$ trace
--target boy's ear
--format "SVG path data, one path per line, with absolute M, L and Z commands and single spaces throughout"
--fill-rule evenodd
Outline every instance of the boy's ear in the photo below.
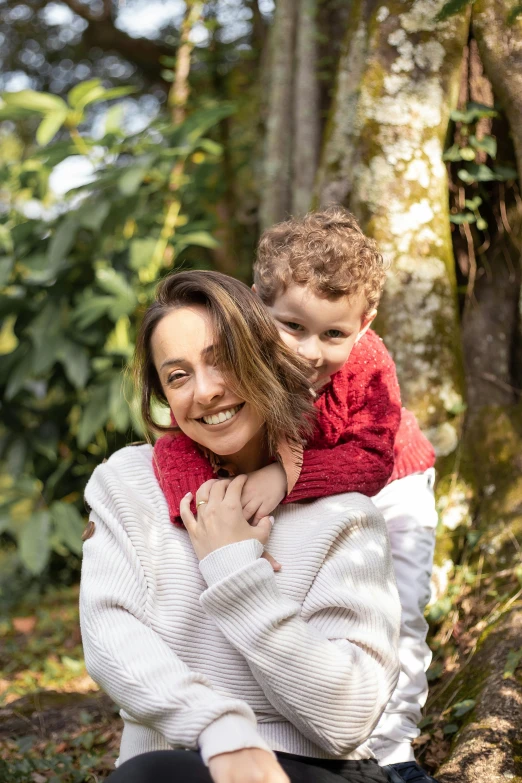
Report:
M 254 293 L 257 293 L 255 284 L 252 284 L 251 289 Z
M 363 319 L 361 324 L 361 328 L 358 334 L 355 342 L 358 342 L 370 327 L 372 323 L 375 319 L 377 315 L 377 309 L 373 309 L 366 314 Z

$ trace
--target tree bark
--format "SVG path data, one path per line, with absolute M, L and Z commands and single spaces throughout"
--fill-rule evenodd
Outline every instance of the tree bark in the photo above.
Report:
M 459 329 L 456 302 L 454 262 L 448 219 L 448 185 L 442 154 L 450 112 L 457 102 L 461 62 L 469 31 L 469 10 L 438 24 L 433 20 L 444 1 L 415 0 L 406 7 L 398 1 L 384 6 L 377 0 L 360 0 L 352 5 L 352 17 L 340 62 L 338 80 L 318 178 L 317 195 L 320 205 L 334 201 L 348 204 L 391 262 L 392 272 L 385 289 L 378 326 L 395 359 L 405 404 L 414 410 L 441 456 L 454 452 L 458 442 L 463 389 Z
M 263 178 L 260 196 L 260 224 L 263 229 L 287 217 L 291 207 L 291 184 L 292 113 L 294 82 L 294 49 L 297 7 L 297 0 L 279 0 L 276 4 L 270 42 L 271 48 L 269 74 L 269 88 Z
M 296 74 L 294 94 L 294 137 L 292 179 L 292 214 L 297 215 L 304 215 L 310 208 L 317 165 L 319 137 L 319 118 L 317 68 L 317 36 L 316 23 L 317 5 L 316 0 L 300 0 L 298 15 L 296 49 Z

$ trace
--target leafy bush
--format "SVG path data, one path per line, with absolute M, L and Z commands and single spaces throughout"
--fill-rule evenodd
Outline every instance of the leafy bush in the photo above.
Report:
M 217 245 L 211 234 L 212 219 L 202 206 L 202 194 L 209 186 L 221 148 L 205 135 L 232 107 L 217 104 L 198 111 L 177 127 L 160 118 L 138 133 L 129 134 L 121 126 L 121 105 L 113 105 L 105 116 L 105 128 L 101 139 L 79 130 L 88 104 L 121 96 L 124 92 L 104 91 L 97 79 L 74 88 L 69 95 L 69 105 L 57 97 L 28 91 L 5 95 L 0 117 L 25 122 L 42 117 L 36 134 L 40 146 L 22 146 L 12 132 L 7 132 L 0 168 L 0 464 L 0 527 L 5 549 L 12 552 L 10 574 L 19 567 L 35 576 L 44 575 L 53 552 L 61 559 L 81 553 L 82 495 L 86 479 L 105 455 L 142 434 L 132 403 L 132 388 L 123 370 L 133 352 L 137 318 L 151 300 L 157 280 L 192 247 L 202 248 L 201 266 L 209 265 L 208 250 Z M 67 165 L 79 154 L 92 165 L 91 182 L 69 192 L 66 202 L 57 204 L 48 183 L 53 176 L 67 177 Z

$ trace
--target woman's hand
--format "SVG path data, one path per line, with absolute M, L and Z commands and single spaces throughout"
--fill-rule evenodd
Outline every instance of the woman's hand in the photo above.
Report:
M 289 779 L 277 760 L 272 754 L 265 750 L 254 748 L 250 748 L 217 755 L 212 757 L 209 762 L 209 771 L 214 783 L 290 783 Z
M 250 539 L 255 539 L 266 545 L 272 528 L 272 521 L 268 516 L 261 519 L 255 527 L 248 524 L 242 510 L 241 495 L 247 479 L 247 475 L 241 475 L 231 480 L 211 480 L 204 483 L 199 489 L 196 495 L 197 520 L 190 510 L 191 493 L 187 494 L 180 503 L 180 514 L 187 530 L 198 559 L 201 560 L 213 551 L 227 545 Z
M 243 489 L 241 499 L 244 516 L 256 526 L 260 519 L 272 513 L 284 498 L 287 492 L 287 478 L 284 468 L 277 462 L 249 474 Z

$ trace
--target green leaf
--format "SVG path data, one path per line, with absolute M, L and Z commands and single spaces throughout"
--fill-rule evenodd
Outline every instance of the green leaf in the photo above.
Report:
M 84 329 L 91 325 L 100 318 L 108 313 L 114 302 L 114 297 L 110 296 L 92 296 L 84 299 L 76 308 L 72 314 L 72 318 L 78 324 L 79 328 Z
M 7 93 L 2 93 L 2 97 L 7 106 L 11 106 L 45 114 L 57 111 L 65 111 L 67 113 L 68 109 L 67 105 L 60 97 L 46 93 L 29 90 L 24 90 L 19 92 Z
M 7 284 L 11 275 L 14 263 L 13 257 L 9 256 L 0 257 L 0 287 Z
M 112 100 L 118 98 L 125 97 L 138 91 L 138 88 L 131 86 L 122 86 L 108 89 L 104 89 L 102 94 L 100 94 L 93 98 L 89 97 L 89 100 L 85 102 L 85 105 L 97 102 Z
M 518 172 L 513 168 L 508 166 L 496 165 L 494 167 L 495 180 L 502 181 L 514 180 L 518 179 Z
M 79 448 L 84 450 L 91 439 L 105 424 L 109 417 L 110 385 L 104 384 L 105 385 L 94 387 L 91 391 L 90 400 L 84 408 L 80 422 L 77 439 Z
M 213 249 L 219 246 L 219 244 L 215 238 L 209 233 L 204 231 L 196 231 L 198 232 L 184 233 L 178 233 L 175 237 L 176 242 L 179 242 L 186 246 L 198 246 Z
M 456 122 L 461 122 L 467 125 L 473 123 L 482 118 L 494 118 L 498 116 L 498 112 L 492 107 L 476 102 L 468 102 L 464 111 L 458 110 L 452 111 L 450 115 L 451 119 Z
M 84 522 L 81 515 L 78 510 L 74 505 L 68 503 L 56 501 L 51 505 L 50 510 L 51 517 L 54 524 L 55 532 L 62 543 L 73 553 L 80 555 L 82 551 L 82 542 L 81 538 L 84 530 Z
M 472 5 L 476 0 L 448 0 L 435 17 L 435 21 L 438 22 L 444 21 L 465 9 L 468 5 Z
M 519 3 L 512 8 L 509 12 L 507 16 L 507 24 L 512 26 L 521 14 L 522 16 L 522 4 Z
M 509 678 L 514 677 L 516 670 L 522 661 L 522 647 L 517 650 L 512 650 L 508 652 L 506 663 L 504 669 L 503 676 L 504 680 Z
M 27 257 L 17 263 L 17 268 L 25 285 L 44 285 L 52 282 L 56 279 L 57 271 L 49 262 L 48 256 L 44 253 L 38 253 Z
M 468 184 L 476 182 L 494 181 L 497 178 L 494 172 L 489 167 L 484 164 L 470 164 L 467 169 L 462 169 L 458 171 L 458 175 L 461 180 Z
M 9 379 L 6 386 L 5 397 L 8 401 L 12 399 L 24 385 L 24 384 L 33 374 L 33 353 L 30 349 L 19 361 L 9 375 Z
M 474 214 L 469 212 L 465 213 L 459 213 L 450 215 L 450 222 L 457 225 L 466 224 L 471 224 L 475 222 L 476 218 Z
M 69 214 L 60 222 L 53 235 L 48 248 L 48 259 L 53 268 L 57 268 L 66 257 L 71 249 L 74 243 L 78 226 L 78 219 L 76 214 Z
M 481 139 L 477 139 L 476 135 L 470 135 L 469 140 L 470 143 L 475 149 L 486 152 L 493 160 L 496 156 L 497 150 L 497 143 L 496 138 L 488 135 L 485 136 Z
M 85 104 L 84 102 L 85 98 L 97 90 L 105 91 L 99 78 L 94 78 L 80 83 L 74 86 L 68 93 L 68 102 L 73 109 L 82 109 Z
M 457 724 L 452 723 L 444 726 L 443 731 L 444 735 L 451 735 L 455 734 L 458 730 L 459 728 Z
M 147 170 L 141 167 L 129 167 L 120 177 L 118 183 L 118 189 L 123 196 L 131 196 L 136 193 L 142 183 L 144 178 L 147 174 Z
M 465 200 L 465 206 L 469 209 L 474 211 L 478 209 L 482 204 L 482 198 L 478 196 L 477 196 L 470 200 L 468 199 Z
M 85 201 L 77 210 L 79 225 L 87 229 L 97 232 L 100 230 L 103 223 L 107 217 L 110 211 L 110 202 L 104 199 L 93 201 Z
M 36 141 L 42 147 L 47 145 L 54 137 L 58 132 L 64 123 L 67 116 L 67 109 L 63 110 L 57 110 L 54 112 L 47 114 L 41 122 L 36 132 Z
M 459 718 L 471 711 L 475 706 L 476 703 L 474 699 L 467 699 L 455 704 L 452 708 L 452 713 L 454 717 Z
M 96 277 L 98 285 L 105 291 L 116 296 L 135 296 L 132 288 L 123 275 L 110 268 L 101 268 L 96 271 Z
M 17 315 L 9 315 L 4 320 L 0 329 L 0 355 L 4 355 L 12 353 L 17 348 L 19 341 L 14 332 L 14 326 L 17 319 Z
M 461 159 L 469 162 L 474 160 L 476 155 L 475 151 L 470 147 L 463 147 L 460 151 L 460 155 Z
M 446 161 L 454 162 L 462 160 L 461 151 L 459 144 L 454 144 L 444 152 L 443 156 L 443 160 Z
M 122 104 L 117 104 L 110 107 L 105 115 L 105 134 L 113 134 L 120 133 L 124 114 L 124 108 Z
M 130 422 L 130 414 L 128 402 L 125 397 L 125 393 L 130 390 L 126 389 L 125 378 L 120 372 L 113 380 L 111 384 L 110 405 L 110 417 L 115 427 L 118 432 L 124 432 L 129 428 Z
M 479 217 L 476 222 L 476 225 L 478 229 L 483 231 L 487 229 L 488 225 L 487 221 L 483 218 Z
M 89 374 L 90 369 L 89 364 L 89 356 L 85 348 L 69 340 L 66 340 L 59 354 L 59 357 L 64 367 L 66 376 L 72 385 L 77 389 L 82 389 L 85 387 Z
M 150 263 L 153 254 L 157 243 L 156 238 L 138 238 L 131 241 L 130 245 L 129 260 L 129 266 L 136 271 Z
M 434 603 L 430 608 L 427 615 L 429 622 L 434 623 L 439 622 L 451 611 L 452 605 L 451 597 L 445 596 Z
M 48 562 L 50 551 L 50 514 L 46 511 L 40 511 L 34 513 L 25 525 L 24 525 L 19 537 L 19 552 L 21 560 L 24 565 L 32 574 L 36 576 L 42 573 Z

